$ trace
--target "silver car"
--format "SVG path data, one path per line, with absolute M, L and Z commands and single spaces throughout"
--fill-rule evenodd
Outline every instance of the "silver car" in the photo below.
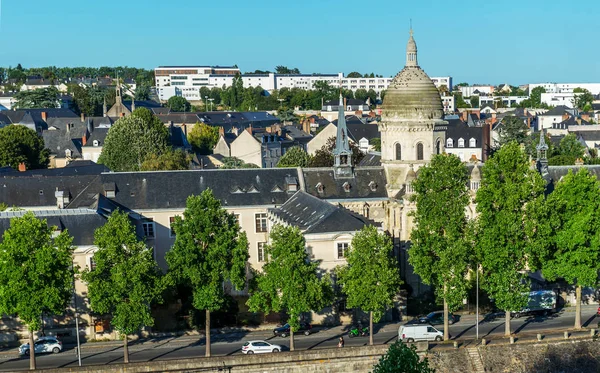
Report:
M 62 351 L 63 347 L 62 342 L 55 337 L 41 337 L 36 341 L 34 342 L 36 354 L 43 353 L 58 353 Z M 19 355 L 30 355 L 30 348 L 29 343 L 24 343 L 19 348 Z
M 261 340 L 254 341 L 250 341 L 245 343 L 242 348 L 242 353 L 246 354 L 263 353 L 276 353 L 281 351 L 282 347 L 279 345 L 271 344 L 265 341 Z

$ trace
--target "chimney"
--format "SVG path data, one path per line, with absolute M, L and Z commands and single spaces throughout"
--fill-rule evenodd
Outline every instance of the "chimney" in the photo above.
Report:
M 224 136 L 224 127 L 220 126 L 222 127 L 219 127 L 219 135 L 220 137 Z
M 302 124 L 302 130 L 308 134 L 310 134 L 310 121 L 308 120 L 304 120 Z
M 41 112 L 41 117 L 44 122 L 47 122 L 47 115 L 48 113 L 44 111 Z
M 68 134 L 70 132 L 71 124 L 72 123 L 67 123 L 66 126 L 66 130 Z
M 82 139 L 82 146 L 85 146 L 87 142 L 88 137 L 88 133 L 87 131 L 83 134 Z
M 83 113 L 81 113 L 80 119 L 81 117 L 81 122 L 85 122 L 85 114 Z
M 20 162 L 22 163 L 19 163 L 18 167 L 18 171 L 21 172 L 25 172 L 27 170 L 26 166 L 24 162 Z

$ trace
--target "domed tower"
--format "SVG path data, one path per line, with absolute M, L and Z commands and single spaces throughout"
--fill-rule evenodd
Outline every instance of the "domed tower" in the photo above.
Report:
M 443 106 L 439 92 L 430 78 L 418 65 L 417 48 L 411 28 L 406 50 L 406 65 L 394 78 L 387 90 L 383 101 L 380 127 L 381 137 L 382 163 L 387 171 L 389 195 L 394 195 L 404 187 L 407 174 L 411 166 L 416 169 L 430 161 L 433 155 L 444 151 L 446 123 L 443 119 Z

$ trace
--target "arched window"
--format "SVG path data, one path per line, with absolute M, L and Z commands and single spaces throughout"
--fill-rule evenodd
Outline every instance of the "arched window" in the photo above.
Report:
M 448 138 L 446 143 L 446 147 L 451 148 L 453 147 L 454 143 L 452 138 Z
M 477 143 L 475 138 L 471 138 L 469 141 L 469 147 L 476 147 L 477 145 Z
M 424 150 L 423 145 L 422 143 L 418 143 L 417 146 L 417 160 L 423 160 L 424 158 Z
M 461 139 L 458 139 L 458 147 L 460 148 L 464 148 L 465 144 L 465 142 L 463 138 L 459 138 Z
M 441 141 L 438 139 L 436 142 L 436 154 L 441 154 Z
M 395 159 L 397 160 L 401 160 L 401 144 L 397 143 L 395 145 Z

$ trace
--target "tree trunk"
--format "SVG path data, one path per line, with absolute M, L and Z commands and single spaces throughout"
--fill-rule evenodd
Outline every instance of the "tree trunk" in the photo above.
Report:
M 211 348 L 210 327 L 210 310 L 207 309 L 206 311 L 205 336 L 206 343 L 204 344 L 206 345 L 205 350 L 205 356 L 210 358 L 211 354 Z
M 29 343 L 30 349 L 29 347 L 30 355 L 30 370 L 35 370 L 36 368 L 35 350 L 34 337 L 33 332 L 30 328 L 29 333 Z
M 123 344 L 124 352 L 124 363 L 129 363 L 129 359 L 128 342 L 128 336 L 126 333 L 124 336 L 124 346 Z
M 444 311 L 443 317 L 444 327 L 444 341 L 448 341 L 450 339 L 449 330 L 448 308 L 448 304 L 445 298 L 444 299 L 443 305 Z
M 294 342 L 294 333 L 293 328 L 290 324 L 290 351 L 294 351 L 295 347 Z
M 505 336 L 507 336 L 507 337 L 511 335 L 511 312 L 509 311 L 505 311 Z
M 373 311 L 370 311 L 369 314 L 369 345 L 373 345 Z
M 577 329 L 581 329 L 581 295 L 582 289 L 580 285 L 576 286 L 576 306 L 575 319 L 575 323 L 574 328 Z

